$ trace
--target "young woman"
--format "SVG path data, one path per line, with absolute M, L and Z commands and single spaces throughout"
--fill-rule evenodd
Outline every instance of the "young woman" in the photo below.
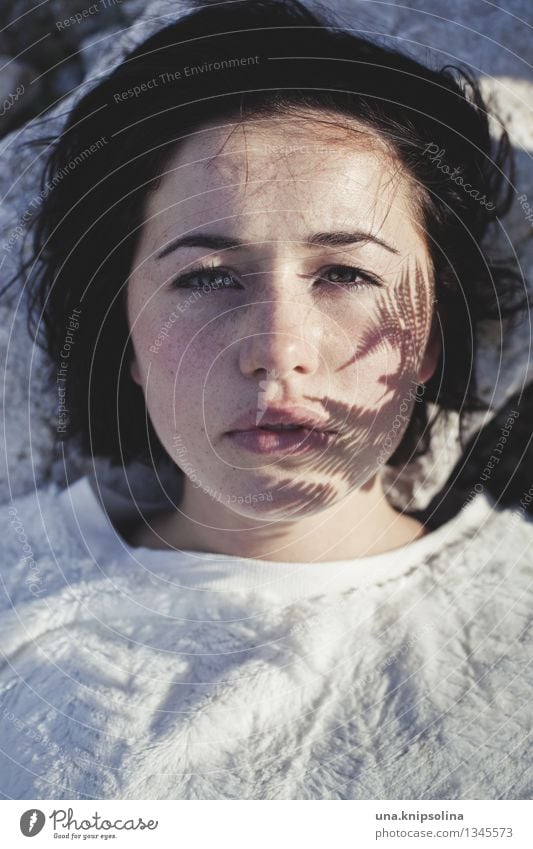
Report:
M 526 798 L 532 792 L 528 777 L 531 674 L 528 669 L 532 527 L 522 508 L 503 509 L 482 489 L 442 525 L 392 507 L 381 475 L 386 466 L 399 467 L 429 448 L 431 433 L 426 402 L 461 413 L 481 407 L 475 388 L 476 335 L 481 320 L 527 314 L 518 280 L 509 269 L 493 266 L 483 251 L 487 229 L 509 205 L 506 136 L 497 145 L 489 135 L 487 111 L 475 84 L 455 70 L 436 71 L 319 19 L 298 2 L 246 2 L 203 8 L 156 32 L 77 102 L 42 176 L 49 187 L 35 230 L 35 265 L 31 268 L 32 316 L 62 393 L 58 432 L 78 439 L 82 451 L 122 467 L 141 457 L 157 474 L 169 462 L 180 477 L 181 497 L 150 517 L 136 506 L 121 524 L 102 506 L 98 476 L 82 478 L 60 492 L 54 486 L 9 504 L 4 535 L 0 744 L 4 795 L 16 798 L 299 798 Z

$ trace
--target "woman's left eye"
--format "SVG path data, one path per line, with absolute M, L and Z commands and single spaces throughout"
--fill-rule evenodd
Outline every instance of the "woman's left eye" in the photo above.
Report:
M 236 280 L 232 272 L 223 267 L 201 266 L 177 277 L 169 283 L 171 289 L 188 289 L 197 290 L 207 293 L 214 290 L 242 288 L 241 284 Z M 363 289 L 384 286 L 374 275 L 356 267 L 340 265 L 331 266 L 316 274 L 304 275 L 321 283 L 327 283 L 339 289 Z
M 235 280 L 231 272 L 222 267 L 203 266 L 176 277 L 170 284 L 171 289 L 186 289 L 201 290 L 204 294 L 214 290 L 233 288 Z
M 319 274 L 319 280 L 335 285 L 339 287 L 348 288 L 352 287 L 363 288 L 370 286 L 374 286 L 379 287 L 383 285 L 376 277 L 356 267 L 346 266 L 332 266 Z

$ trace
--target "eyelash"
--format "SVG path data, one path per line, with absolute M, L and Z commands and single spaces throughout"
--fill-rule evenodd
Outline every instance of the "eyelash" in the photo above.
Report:
M 212 285 L 212 280 L 218 275 L 229 276 L 234 280 L 232 273 L 222 266 L 202 265 L 173 279 L 169 284 L 169 288 L 173 289 L 186 288 L 193 290 L 201 290 L 206 285 Z M 335 281 L 325 280 L 318 275 L 318 279 L 342 289 L 366 289 L 384 286 L 377 278 L 357 267 L 344 265 L 335 265 L 327 268 L 325 273 L 333 271 L 351 272 L 363 279 L 364 283 L 357 283 L 353 282 L 345 283 L 335 283 Z M 208 281 L 203 284 L 190 286 L 186 285 L 203 274 L 207 275 Z M 228 289 L 228 286 L 221 286 L 222 289 Z

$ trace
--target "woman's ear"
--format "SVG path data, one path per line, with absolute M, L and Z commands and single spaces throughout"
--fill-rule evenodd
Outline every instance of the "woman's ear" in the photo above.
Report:
M 142 381 L 138 364 L 137 359 L 135 355 L 133 355 L 130 364 L 130 374 L 134 382 L 141 386 L 142 386 Z
M 418 377 L 418 383 L 422 384 L 428 381 L 432 376 L 436 370 L 439 358 L 441 352 L 444 332 L 443 330 L 446 310 L 442 304 L 441 307 L 434 310 L 432 323 L 424 355 Z

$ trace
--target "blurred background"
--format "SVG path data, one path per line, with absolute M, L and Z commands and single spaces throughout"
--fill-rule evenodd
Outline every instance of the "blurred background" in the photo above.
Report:
M 36 0 L 3 0 L 0 4 L 0 114 L 19 89 L 24 86 L 24 93 L 0 116 L 0 135 L 4 135 L 31 118 L 40 114 L 78 86 L 90 70 L 102 33 L 122 32 L 140 15 L 146 3 L 139 0 L 98 0 L 91 4 L 90 0 L 51 0 L 43 3 Z

